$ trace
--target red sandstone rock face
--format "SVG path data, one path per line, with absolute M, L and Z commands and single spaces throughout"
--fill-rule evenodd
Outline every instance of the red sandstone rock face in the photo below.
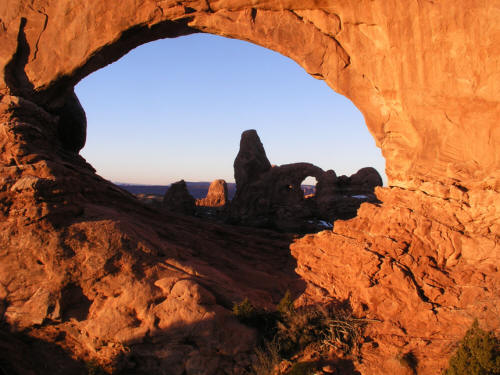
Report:
M 402 373 L 394 355 L 414 350 L 421 374 L 438 374 L 455 344 L 476 316 L 484 327 L 498 330 L 499 281 L 500 185 L 499 70 L 500 10 L 495 2 L 442 0 L 403 2 L 395 0 L 357 1 L 302 0 L 120 1 L 91 0 L 83 2 L 8 0 L 0 2 L 0 310 L 4 321 L 49 345 L 40 351 L 33 343 L 33 353 L 48 353 L 47 367 L 47 373 L 57 373 L 57 357 L 70 369 L 84 368 L 76 359 L 96 358 L 105 364 L 130 349 L 133 355 L 118 362 L 125 368 L 158 373 L 167 368 L 170 374 L 241 373 L 253 349 L 252 333 L 234 321 L 229 313 L 230 302 L 247 296 L 256 303 L 269 306 L 287 287 L 303 293 L 303 303 L 349 298 L 356 312 L 381 322 L 370 324 L 367 332 L 377 345 L 366 342 L 362 349 L 363 362 L 357 365 L 363 374 Z M 77 153 L 85 141 L 85 119 L 72 88 L 82 78 L 147 41 L 201 31 L 251 41 L 293 58 L 308 72 L 352 100 L 363 113 L 368 126 L 386 159 L 390 187 L 377 190 L 380 206 L 363 204 L 356 219 L 336 223 L 333 231 L 303 238 L 291 247 L 302 282 L 293 275 L 294 262 L 286 255 L 287 239 L 267 233 L 241 232 L 153 211 L 99 177 Z M 30 362 L 15 359 L 16 372 L 29 373 Z M 21 347 L 18 338 L 11 335 L 4 340 Z M 61 346 L 70 358 L 62 358 Z
M 213 181 L 210 185 L 207 194 L 205 198 L 195 200 L 197 206 L 212 207 L 225 207 L 229 202 L 228 195 L 228 191 L 226 181 L 221 179 Z
M 0 75 L 0 92 L 28 97 L 54 112 L 64 109 L 74 84 L 89 73 L 115 60 L 139 44 L 163 37 L 170 37 L 201 31 L 247 40 L 279 52 L 295 60 L 311 74 L 326 81 L 332 88 L 352 99 L 365 116 L 368 126 L 387 160 L 387 172 L 393 183 L 407 188 L 409 179 L 471 179 L 479 181 L 498 172 L 500 159 L 494 149 L 500 136 L 496 121 L 500 113 L 498 102 L 497 43 L 499 32 L 497 22 L 499 11 L 495 4 L 467 0 L 459 6 L 452 0 L 442 1 L 436 4 L 429 1 L 405 3 L 395 0 L 385 1 L 331 2 L 326 0 L 250 1 L 246 0 L 190 1 L 143 1 L 139 4 L 129 0 L 117 4 L 96 0 L 77 4 L 40 0 L 35 4 L 22 0 L 7 0 L 1 4 L 0 67 L 5 74 Z M 471 146 L 470 129 L 482 129 L 473 132 L 474 144 L 484 145 L 480 147 Z
M 470 326 L 473 318 L 479 319 L 486 328 L 498 331 L 498 307 L 500 296 L 498 266 L 499 262 L 498 241 L 487 235 L 461 235 L 462 229 L 468 233 L 479 233 L 479 220 L 472 220 L 465 226 L 453 216 L 458 212 L 471 215 L 473 210 L 461 209 L 467 198 L 466 193 L 454 198 L 453 188 L 443 197 L 430 196 L 420 192 L 394 191 L 396 188 L 377 188 L 377 195 L 384 203 L 380 206 L 364 203 L 355 219 L 335 222 L 333 231 L 306 236 L 291 245 L 292 254 L 298 261 L 297 273 L 309 281 L 305 293 L 301 296 L 302 304 L 332 299 L 348 300 L 357 315 L 375 320 L 368 325 L 364 334 L 372 339 L 362 345 L 363 362 L 357 366 L 363 374 L 403 373 L 404 369 L 397 358 L 412 351 L 418 361 L 418 374 L 439 374 L 446 365 L 457 338 L 462 336 L 465 328 Z
M 248 297 L 261 306 L 276 304 L 287 288 L 304 289 L 294 272 L 295 263 L 288 250 L 291 239 L 283 235 L 246 229 L 237 231 L 193 219 L 159 212 L 142 205 L 132 196 L 95 175 L 90 167 L 78 156 L 64 153 L 47 160 L 26 152 L 32 147 L 49 150 L 52 145 L 36 138 L 38 131 L 51 117 L 35 107 L 33 113 L 24 108 L 22 121 L 4 106 L 2 126 L 7 135 L 1 145 L 6 152 L 1 153 L 3 186 L 0 196 L 2 203 L 0 226 L 0 291 L 2 324 L 0 334 L 8 348 L 0 352 L 1 367 L 21 373 L 87 374 L 82 360 L 94 359 L 117 370 L 164 374 L 241 374 L 249 365 L 255 342 L 255 333 L 237 322 L 230 312 L 233 303 Z M 37 340 L 23 347 L 15 335 L 8 335 L 6 323 L 10 329 L 23 331 Z M 28 171 L 21 172 L 17 165 L 8 166 L 9 160 L 32 160 Z M 17 361 L 12 347 L 21 346 L 31 361 Z M 20 140 L 17 148 L 7 142 L 13 138 Z M 46 367 L 37 367 L 42 362 L 50 362 Z

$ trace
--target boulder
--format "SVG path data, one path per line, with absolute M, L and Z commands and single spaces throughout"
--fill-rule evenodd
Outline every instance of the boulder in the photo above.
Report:
M 383 186 L 383 182 L 381 177 L 377 170 L 371 167 L 366 167 L 359 170 L 354 174 L 350 176 L 349 181 L 349 185 L 346 190 L 350 195 L 354 195 L 373 194 L 375 187 L 379 186 Z
M 195 210 L 195 200 L 188 191 L 187 186 L 184 180 L 181 180 L 172 184 L 166 192 L 163 199 L 163 205 L 164 209 L 173 212 L 188 215 L 194 214 Z

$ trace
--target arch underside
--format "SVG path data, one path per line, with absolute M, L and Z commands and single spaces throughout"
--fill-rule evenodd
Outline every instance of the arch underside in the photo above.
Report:
M 133 347 L 137 356 L 151 349 L 158 363 L 173 370 L 182 361 L 161 356 L 173 348 L 172 342 L 160 338 L 173 326 L 180 338 L 202 331 L 195 344 L 184 344 L 181 356 L 217 366 L 215 372 L 239 367 L 235 358 L 248 358 L 253 352 L 251 334 L 231 319 L 227 309 L 230 302 L 248 297 L 264 307 L 279 300 L 279 293 L 291 287 L 299 296 L 298 304 L 348 301 L 354 313 L 379 323 L 367 325 L 365 334 L 378 344 L 362 343 L 363 362 L 355 364 L 363 374 L 401 372 L 396 355 L 412 351 L 419 360 L 419 374 L 436 374 L 443 368 L 452 347 L 475 317 L 487 328 L 498 330 L 500 201 L 500 156 L 498 47 L 500 10 L 495 5 L 466 0 L 459 5 L 452 1 L 342 1 L 300 0 L 122 1 L 118 3 L 95 0 L 80 2 L 6 0 L 0 6 L 0 238 L 0 313 L 8 324 L 59 345 L 79 358 L 94 358 L 104 363 L 120 355 L 123 345 Z M 336 222 L 333 230 L 291 241 L 291 259 L 286 238 L 223 229 L 189 219 L 152 212 L 102 178 L 77 154 L 85 142 L 85 114 L 73 92 L 74 85 L 90 73 L 114 61 L 138 45 L 161 38 L 185 35 L 198 31 L 249 41 L 291 57 L 309 73 L 353 101 L 364 115 L 368 127 L 386 159 L 389 187 L 375 190 L 380 204 L 362 204 L 355 219 Z M 77 290 L 85 315 L 75 310 L 76 320 L 65 319 L 62 296 Z M 228 326 L 238 330 L 240 342 L 228 334 Z M 149 340 L 153 336 L 159 341 L 152 350 Z M 178 370 L 187 371 L 189 360 Z M 250 234 L 261 240 L 247 241 Z
M 494 76 L 486 78 L 488 62 L 494 65 L 496 54 L 482 54 L 477 45 L 487 51 L 493 48 L 493 41 L 479 37 L 482 31 L 454 16 L 458 11 L 444 12 L 446 4 L 413 3 L 408 6 L 394 1 L 391 6 L 378 2 L 343 2 L 331 5 L 294 1 L 276 6 L 271 2 L 253 2 L 251 7 L 244 2 L 168 1 L 160 2 L 151 0 L 136 4 L 129 0 L 111 8 L 95 0 L 75 7 L 53 1 L 41 1 L 37 9 L 31 9 L 23 2 L 10 1 L 8 5 L 18 3 L 19 12 L 10 11 L 1 19 L 7 28 L 0 37 L 4 46 L 0 60 L 7 68 L 0 82 L 0 91 L 31 99 L 49 111 L 59 114 L 75 84 L 90 73 L 114 61 L 136 46 L 156 39 L 184 35 L 195 32 L 206 32 L 252 42 L 281 53 L 295 60 L 310 74 L 325 81 L 335 90 L 351 99 L 364 115 L 368 127 L 387 161 L 387 173 L 392 185 L 408 185 L 409 181 L 436 179 L 448 183 L 452 180 L 481 180 L 500 168 L 498 156 L 486 147 L 471 147 L 466 129 L 476 129 L 479 121 L 485 129 L 499 114 Z M 478 144 L 487 145 L 498 138 L 498 131 L 492 128 L 473 132 Z M 487 7 L 471 6 L 469 11 L 493 24 L 498 11 Z M 450 40 L 435 24 L 457 31 L 457 40 Z M 435 46 L 433 55 L 427 50 L 430 45 Z M 22 17 L 28 21 L 22 26 Z M 448 55 L 451 48 L 455 56 Z

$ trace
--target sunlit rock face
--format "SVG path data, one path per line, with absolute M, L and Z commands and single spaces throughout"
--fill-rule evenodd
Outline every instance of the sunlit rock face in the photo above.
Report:
M 222 179 L 218 179 L 211 182 L 206 197 L 196 200 L 196 205 L 203 207 L 211 207 L 224 208 L 229 203 L 227 183 Z
M 499 240 L 500 103 L 499 70 L 500 10 L 495 2 L 461 1 L 367 1 L 289 0 L 112 1 L 92 0 L 82 2 L 9 0 L 0 2 L 0 150 L 0 313 L 12 329 L 20 329 L 48 344 L 44 354 L 63 357 L 56 348 L 63 347 L 70 358 L 95 359 L 107 364 L 130 349 L 136 362 L 121 360 L 120 365 L 151 372 L 164 367 L 172 373 L 240 373 L 247 365 L 255 337 L 228 314 L 231 302 L 246 296 L 263 306 L 277 301 L 279 290 L 294 289 L 303 304 L 333 299 L 348 300 L 357 314 L 372 318 L 362 350 L 363 363 L 355 364 L 363 374 L 401 373 L 396 355 L 412 351 L 418 361 L 418 374 L 438 374 L 455 344 L 475 317 L 484 327 L 498 330 Z M 299 239 L 290 247 L 297 264 L 287 258 L 287 238 L 263 236 L 267 242 L 255 246 L 243 234 L 155 213 L 103 179 L 76 153 L 85 143 L 85 115 L 72 89 L 78 81 L 146 41 L 204 32 L 250 41 L 289 56 L 310 73 L 353 101 L 364 115 L 368 127 L 385 156 L 390 187 L 376 189 L 380 206 L 363 204 L 355 219 L 336 223 L 333 231 Z M 30 366 L 16 360 L 11 366 Z M 166 331 L 176 339 L 163 339 Z M 75 308 L 68 308 L 67 299 L 74 302 Z M 57 361 L 41 361 L 49 367 Z

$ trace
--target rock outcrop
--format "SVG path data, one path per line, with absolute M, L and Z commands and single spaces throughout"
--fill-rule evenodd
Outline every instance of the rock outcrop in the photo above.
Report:
M 316 303 L 320 300 L 329 301 L 332 296 L 349 302 L 355 315 L 371 319 L 364 331 L 369 340 L 363 344 L 363 362 L 357 365 L 362 374 L 405 374 L 407 370 L 399 359 L 410 352 L 416 358 L 418 374 L 438 374 L 447 363 L 447 356 L 454 350 L 457 340 L 471 324 L 472 318 L 478 318 L 488 329 L 497 329 L 499 321 L 497 310 L 500 295 L 498 271 L 499 252 L 495 250 L 496 244 L 485 239 L 480 240 L 458 234 L 459 228 L 468 232 L 478 230 L 481 224 L 471 222 L 464 228 L 453 215 L 465 200 L 467 195 L 454 186 L 449 189 L 445 199 L 414 192 L 401 192 L 395 195 L 391 189 L 378 187 L 375 192 L 383 203 L 379 205 L 363 204 L 354 219 L 335 222 L 333 230 L 306 236 L 291 245 L 292 254 L 298 261 L 297 273 L 309 281 L 301 299 L 304 304 Z
M 384 185 L 382 179 L 380 175 L 374 168 L 370 167 L 366 167 L 359 170 L 354 174 L 350 176 L 351 182 L 351 186 L 356 186 L 359 190 L 360 193 L 366 192 L 368 193 L 373 191 L 375 187 Z
M 260 176 L 271 169 L 271 165 L 267 157 L 262 143 L 256 131 L 252 129 L 244 131 L 241 136 L 239 151 L 234 162 L 234 174 L 237 190 L 236 195 L 238 195 L 238 189 L 241 193 L 250 183 L 260 179 Z
M 372 319 L 357 367 L 363 375 L 403 373 L 395 355 L 413 352 L 419 375 L 440 374 L 455 346 L 475 317 L 484 328 L 499 331 L 500 155 L 499 52 L 500 14 L 495 1 L 455 0 L 402 2 L 397 0 L 328 1 L 324 0 L 99 1 L 9 0 L 0 2 L 0 309 L 2 320 L 2 341 L 25 347 L 12 330 L 33 337 L 33 361 L 20 361 L 13 350 L 0 351 L 2 368 L 22 373 L 57 373 L 57 362 L 76 375 L 82 360 L 96 360 L 103 365 L 118 363 L 125 372 L 184 374 L 242 374 L 253 352 L 252 332 L 235 322 L 229 311 L 231 303 L 246 296 L 263 307 L 279 299 L 278 293 L 290 288 L 302 295 L 300 303 L 317 303 L 323 300 L 348 300 L 358 314 Z M 308 72 L 351 100 L 363 113 L 367 126 L 386 159 L 387 188 L 375 188 L 380 205 L 363 204 L 354 220 L 336 222 L 333 230 L 300 239 L 291 247 L 296 263 L 287 252 L 289 238 L 245 228 L 235 230 L 166 213 L 156 213 L 100 177 L 77 152 L 85 144 L 85 118 L 73 90 L 77 82 L 141 44 L 161 38 L 180 36 L 202 31 L 252 42 L 292 58 Z M 72 309 L 64 300 L 68 299 L 77 305 Z M 42 351 L 36 342 L 49 346 Z M 38 363 L 51 363 L 42 369 Z
M 195 211 L 195 200 L 188 191 L 187 186 L 184 180 L 179 181 L 171 184 L 169 188 L 166 192 L 163 199 L 163 205 L 164 209 L 169 211 L 187 215 L 193 215 Z
M 316 231 L 327 223 L 340 218 L 345 219 L 354 217 L 359 207 L 362 202 L 377 202 L 373 188 L 382 185 L 382 179 L 376 170 L 372 168 L 363 168 L 351 177 L 343 176 L 337 177 L 333 170 L 324 171 L 320 168 L 309 163 L 295 163 L 272 167 L 266 156 L 264 148 L 255 130 L 248 130 L 242 133 L 240 145 L 241 149 L 234 162 L 234 172 L 236 184 L 236 193 L 231 205 L 229 214 L 231 222 L 247 225 L 270 228 L 293 232 L 307 232 Z M 316 178 L 317 182 L 316 195 L 305 198 L 301 183 L 309 176 Z
M 214 207 L 225 207 L 229 203 L 228 194 L 228 190 L 226 181 L 222 179 L 217 179 L 212 182 L 209 187 L 206 197 L 195 201 L 197 206 L 216 208 Z

